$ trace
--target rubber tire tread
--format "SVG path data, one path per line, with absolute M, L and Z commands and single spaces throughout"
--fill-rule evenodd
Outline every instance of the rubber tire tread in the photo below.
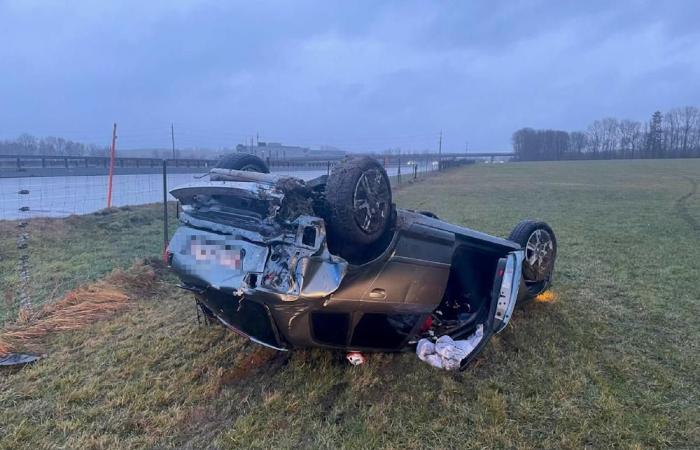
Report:
M 245 153 L 234 153 L 222 157 L 217 163 L 215 167 L 218 168 L 230 170 L 240 170 L 247 166 L 252 166 L 256 168 L 255 172 L 266 173 L 271 173 L 266 163 L 260 158 L 258 156 Z
M 383 235 L 390 224 L 392 213 L 392 201 L 391 184 L 384 168 L 379 162 L 370 157 L 358 157 L 345 160 L 334 167 L 327 182 L 325 195 L 328 206 L 329 217 L 328 224 L 331 233 L 335 238 L 361 245 L 368 245 L 374 243 Z M 384 223 L 377 232 L 370 234 L 365 233 L 355 222 L 352 205 L 355 187 L 362 173 L 371 169 L 378 169 L 382 175 L 388 187 L 389 194 L 387 215 Z

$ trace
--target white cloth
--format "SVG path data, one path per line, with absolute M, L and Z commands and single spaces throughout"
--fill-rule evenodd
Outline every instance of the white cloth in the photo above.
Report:
M 449 370 L 455 370 L 459 368 L 462 360 L 472 353 L 483 337 L 483 325 L 480 324 L 472 335 L 463 340 L 454 340 L 450 337 L 446 335 L 442 336 L 434 343 L 427 339 L 422 339 L 417 343 L 416 353 L 419 358 L 432 366 Z

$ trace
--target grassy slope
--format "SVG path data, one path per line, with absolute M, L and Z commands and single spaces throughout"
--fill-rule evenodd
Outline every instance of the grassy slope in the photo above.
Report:
M 16 318 L 19 284 L 17 267 L 20 252 L 17 248 L 16 237 L 24 231 L 29 235 L 30 286 L 29 291 L 33 304 L 38 305 L 53 298 L 57 298 L 80 283 L 101 277 L 117 266 L 128 266 L 135 258 L 150 255 L 157 255 L 162 251 L 163 233 L 162 210 L 159 205 L 142 207 L 122 207 L 83 216 L 74 216 L 64 219 L 31 219 L 25 229 L 16 228 L 17 222 L 0 220 L 0 289 L 5 297 L 0 300 L 0 322 Z M 173 231 L 175 218 L 171 222 Z
M 84 331 L 56 336 L 48 344 L 50 357 L 33 367 L 0 377 L 0 447 L 36 446 L 99 447 L 159 446 L 272 447 L 479 447 L 567 448 L 619 446 L 693 448 L 700 446 L 699 386 L 700 246 L 700 192 L 681 200 L 700 179 L 700 160 L 477 165 L 397 191 L 396 200 L 400 206 L 433 210 L 444 219 L 503 236 L 522 217 L 537 217 L 549 221 L 558 235 L 560 248 L 554 302 L 532 304 L 516 314 L 509 328 L 493 340 L 474 368 L 458 375 L 428 368 L 411 354 L 371 355 L 366 366 L 348 367 L 339 355 L 319 350 L 301 351 L 285 356 L 266 351 L 218 328 L 197 327 L 188 295 L 166 285 L 157 298 L 141 301 L 135 311 Z M 45 280 L 42 269 L 67 279 L 77 273 L 70 261 L 79 261 L 96 272 L 103 264 L 126 261 L 139 252 L 102 250 L 91 244 L 59 267 L 44 264 L 34 278 Z M 117 248 L 135 240 L 159 248 L 157 212 L 140 210 L 114 214 L 113 220 L 122 221 L 131 214 L 152 218 L 146 225 L 109 230 Z M 98 237 L 110 223 L 76 217 L 71 224 Z M 59 240 L 47 245 L 45 251 L 57 256 L 64 251 Z

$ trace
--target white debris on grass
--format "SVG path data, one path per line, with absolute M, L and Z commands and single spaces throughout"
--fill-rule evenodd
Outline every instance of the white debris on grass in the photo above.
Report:
M 418 342 L 416 350 L 417 356 L 422 360 L 435 367 L 447 370 L 455 370 L 459 368 L 462 360 L 472 353 L 483 337 L 483 325 L 480 324 L 474 333 L 466 339 L 462 340 L 454 340 L 450 337 L 446 335 L 441 337 L 434 343 L 427 339 L 422 339 Z

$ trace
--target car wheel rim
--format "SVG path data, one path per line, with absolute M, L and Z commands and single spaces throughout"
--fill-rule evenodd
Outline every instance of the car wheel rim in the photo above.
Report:
M 368 234 L 372 234 L 380 230 L 386 218 L 388 201 L 388 187 L 384 177 L 380 171 L 376 169 L 371 169 L 361 174 L 356 184 L 353 197 L 353 215 L 356 222 L 362 231 Z
M 524 273 L 526 281 L 531 282 L 537 282 L 546 281 L 550 275 L 553 264 L 554 256 L 554 242 L 550 233 L 542 229 L 536 229 L 529 237 L 525 249 L 525 258 Z

